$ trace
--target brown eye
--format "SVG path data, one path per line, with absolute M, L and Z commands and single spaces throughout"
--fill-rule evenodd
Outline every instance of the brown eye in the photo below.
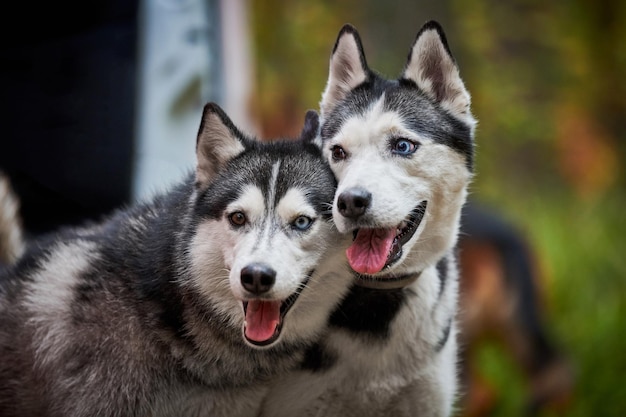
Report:
M 232 225 L 238 227 L 243 226 L 246 222 L 246 217 L 244 213 L 239 211 L 233 213 L 229 215 L 229 220 L 231 224 Z
M 340 146 L 336 145 L 331 148 L 332 158 L 333 160 L 337 161 L 344 160 L 347 158 L 347 154 L 344 149 Z

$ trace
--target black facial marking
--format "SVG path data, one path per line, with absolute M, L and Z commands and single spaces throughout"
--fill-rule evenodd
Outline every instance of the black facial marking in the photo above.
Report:
M 453 116 L 434 102 L 411 81 L 406 79 L 392 80 L 386 80 L 372 71 L 367 81 L 363 83 L 347 94 L 345 98 L 340 102 L 326 118 L 321 128 L 321 137 L 323 141 L 335 136 L 348 118 L 363 114 L 370 109 L 372 104 L 385 93 L 384 110 L 398 112 L 408 128 L 424 136 L 450 147 L 465 157 L 467 169 L 472 170 L 474 149 L 471 127 Z
M 446 327 L 444 328 L 442 336 L 435 346 L 435 350 L 436 352 L 440 352 L 445 346 L 450 336 L 452 324 L 452 318 L 450 318 L 447 323 Z
M 362 83 L 347 94 L 345 98 L 335 107 L 331 113 L 327 115 L 321 128 L 321 136 L 323 140 L 333 137 L 338 133 L 345 121 L 349 118 L 366 112 L 371 106 L 389 87 L 397 84 L 397 82 L 384 79 L 372 73 L 366 82 Z
M 218 176 L 201 195 L 197 207 L 197 215 L 205 218 L 216 219 L 221 217 L 226 207 L 240 195 L 244 183 L 257 186 L 263 195 L 270 195 L 269 191 L 271 187 L 275 186 L 275 201 L 265 203 L 272 206 L 283 197 L 288 190 L 299 187 L 310 191 L 307 197 L 319 212 L 327 211 L 327 204 L 333 201 L 334 188 L 336 184 L 334 176 L 322 156 L 319 148 L 313 143 L 301 143 L 285 140 L 271 143 L 255 144 L 250 145 L 250 149 L 231 160 Z M 273 166 L 280 161 L 277 185 L 271 184 Z
M 444 291 L 447 279 L 448 271 L 448 257 L 444 257 L 439 260 L 436 266 L 437 271 L 439 280 L 439 286 L 438 299 L 440 299 Z
M 467 168 L 471 171 L 473 166 L 473 143 L 471 127 L 446 112 L 422 93 L 414 83 L 400 81 L 398 86 L 387 91 L 385 97 L 385 109 L 399 113 L 408 128 L 424 136 L 450 147 L 463 155 L 466 159 Z

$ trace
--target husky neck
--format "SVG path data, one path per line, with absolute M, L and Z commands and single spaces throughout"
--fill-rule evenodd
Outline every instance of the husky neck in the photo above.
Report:
M 417 296 L 423 291 L 432 291 L 434 299 L 438 300 L 444 297 L 447 287 L 456 285 L 449 282 L 450 272 L 454 270 L 455 261 L 454 248 L 440 257 L 436 263 L 430 265 L 419 271 L 407 274 L 415 277 L 413 281 L 406 286 L 391 288 L 370 288 L 362 286 L 355 282 L 339 306 L 332 314 L 329 322 L 332 327 L 341 329 L 356 335 L 366 337 L 370 340 L 387 340 L 390 334 L 390 327 L 402 308 L 410 304 L 410 298 Z M 353 271 L 353 277 L 358 276 Z
M 343 300 L 330 317 L 329 323 L 331 327 L 342 329 L 356 335 L 364 336 L 371 340 L 385 340 L 389 337 L 391 324 L 402 309 L 406 304 L 408 295 L 419 293 L 419 278 L 431 269 L 435 273 L 435 265 L 409 275 L 415 276 L 410 284 L 403 286 L 380 288 L 366 287 L 355 282 Z M 358 273 L 352 274 L 358 281 Z
M 353 275 L 357 286 L 374 291 L 381 291 L 400 290 L 409 286 L 417 280 L 421 276 L 422 271 L 384 277 L 375 277 L 368 275 L 354 272 Z

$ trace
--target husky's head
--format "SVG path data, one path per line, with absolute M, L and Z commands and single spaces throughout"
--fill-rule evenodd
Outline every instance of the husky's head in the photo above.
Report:
M 473 137 L 475 122 L 470 112 L 470 97 L 465 88 L 441 27 L 435 22 L 428 22 L 419 32 L 410 50 L 405 68 L 398 80 L 386 80 L 368 68 L 359 35 L 352 26 L 346 25 L 340 31 L 330 59 L 329 79 L 320 104 L 322 120 L 321 135 L 323 150 L 338 180 L 338 187 L 333 204 L 333 218 L 340 232 L 353 232 L 354 241 L 346 253 L 352 268 L 361 275 L 361 283 L 366 286 L 383 287 L 407 285 L 427 266 L 432 264 L 456 242 L 460 214 L 472 175 Z
M 327 291 L 314 291 L 310 288 L 319 285 L 330 286 L 329 291 L 333 293 L 333 281 L 320 283 L 316 271 L 319 260 L 340 241 L 331 219 L 331 207 L 336 184 L 333 174 L 319 149 L 313 142 L 319 126 L 317 113 L 309 111 L 300 141 L 284 140 L 262 143 L 249 138 L 240 132 L 216 104 L 208 104 L 205 108 L 197 142 L 197 159 L 195 204 L 196 232 L 189 250 L 194 284 L 210 302 L 234 326 L 243 326 L 245 340 L 255 346 L 271 346 L 281 338 L 289 340 L 296 332 L 300 338 L 310 330 L 306 327 L 313 322 L 302 316 L 315 314 L 315 297 Z M 325 313 L 320 309 L 319 326 Z

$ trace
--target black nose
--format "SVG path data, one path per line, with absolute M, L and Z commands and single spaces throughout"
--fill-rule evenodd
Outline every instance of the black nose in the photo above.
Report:
M 246 290 L 254 294 L 261 294 L 270 290 L 275 283 L 276 273 L 271 267 L 261 263 L 255 263 L 248 265 L 241 270 L 241 284 Z
M 371 193 L 364 189 L 359 187 L 353 187 L 343 192 L 338 196 L 337 205 L 339 212 L 345 217 L 354 219 L 364 214 L 371 203 L 372 197 Z

